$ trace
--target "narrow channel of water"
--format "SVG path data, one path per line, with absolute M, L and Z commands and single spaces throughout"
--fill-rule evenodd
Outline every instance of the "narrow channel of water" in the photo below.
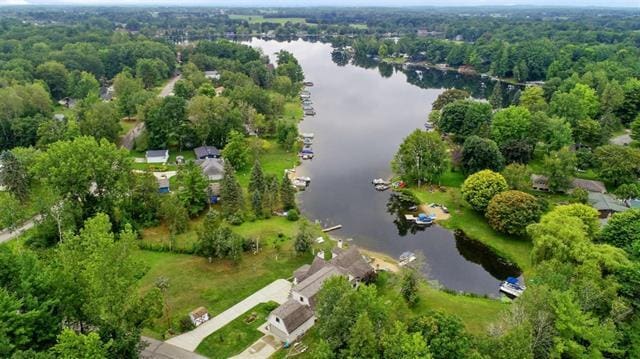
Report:
M 376 192 L 370 182 L 374 178 L 387 178 L 391 176 L 390 162 L 403 138 L 415 129 L 423 127 L 433 101 L 447 87 L 465 87 L 477 97 L 492 83 L 482 85 L 484 79 L 427 69 L 405 73 L 394 67 L 366 68 L 332 61 L 332 49 L 330 44 L 299 40 L 284 42 L 269 40 L 253 39 L 248 43 L 259 48 L 275 62 L 274 52 L 284 49 L 294 54 L 304 69 L 306 78 L 316 84 L 309 89 L 317 116 L 307 117 L 300 125 L 300 132 L 313 132 L 315 136 L 313 147 L 315 158 L 300 165 L 298 173 L 312 178 L 311 186 L 299 196 L 303 213 L 310 219 L 320 221 L 323 226 L 342 224 L 344 228 L 331 234 L 345 238 L 353 238 L 353 243 L 371 250 L 385 253 L 396 258 L 405 251 L 420 252 L 424 254 L 427 264 L 428 276 L 450 289 L 480 294 L 497 295 L 499 281 L 510 275 L 518 275 L 518 269 L 507 263 L 481 244 L 436 225 L 417 231 L 396 224 L 397 215 L 387 210 L 391 192 Z

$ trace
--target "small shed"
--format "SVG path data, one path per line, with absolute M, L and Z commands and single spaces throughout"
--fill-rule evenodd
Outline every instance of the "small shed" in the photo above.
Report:
M 206 78 L 209 79 L 214 80 L 218 80 L 220 79 L 220 75 L 218 71 L 214 70 L 210 70 L 212 71 L 205 71 L 204 73 Z
M 207 189 L 208 198 L 210 204 L 214 204 L 218 203 L 220 199 L 221 187 L 220 183 L 218 182 L 213 182 L 215 183 L 210 183 Z
M 194 151 L 196 158 L 196 159 L 215 158 L 219 158 L 221 155 L 219 149 L 213 146 L 201 146 L 195 148 Z
M 167 150 L 148 150 L 150 151 L 146 151 L 145 156 L 147 164 L 148 163 L 165 163 L 168 161 L 169 157 L 169 151 Z
M 169 179 L 165 176 L 163 176 L 157 179 L 158 185 L 158 192 L 161 193 L 169 193 L 170 191 L 170 183 Z
M 220 87 L 216 87 L 215 90 L 216 96 L 221 96 L 225 89 L 225 87 L 223 86 L 218 86 Z
M 224 175 L 224 167 L 223 163 L 221 159 L 213 158 L 206 158 L 202 160 L 197 160 L 196 163 L 201 167 L 203 174 L 208 180 L 213 181 L 218 181 L 222 179 Z
M 189 313 L 189 317 L 191 321 L 196 327 L 200 325 L 209 320 L 209 314 L 205 307 L 199 307 Z
M 531 184 L 533 189 L 535 190 L 549 192 L 548 179 L 546 176 L 542 175 L 532 174 L 531 177 Z

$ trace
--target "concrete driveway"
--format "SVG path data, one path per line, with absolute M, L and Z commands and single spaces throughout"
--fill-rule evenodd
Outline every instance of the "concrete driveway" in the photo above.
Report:
M 144 349 L 140 354 L 140 358 L 145 359 L 205 359 L 207 358 L 197 354 L 152 338 L 142 336 L 141 341 L 148 345 Z
M 24 223 L 19 227 L 13 231 L 5 230 L 0 231 L 0 243 L 8 241 L 21 235 L 25 231 L 34 227 L 35 223 L 41 219 L 41 217 L 39 214 L 33 218 L 29 220 Z
M 169 344 L 193 352 L 202 341 L 208 336 L 248 311 L 257 305 L 265 302 L 274 301 L 280 304 L 284 303 L 288 298 L 292 285 L 289 281 L 282 279 L 278 279 L 254 293 L 240 302 L 189 332 L 181 334 L 166 341 Z

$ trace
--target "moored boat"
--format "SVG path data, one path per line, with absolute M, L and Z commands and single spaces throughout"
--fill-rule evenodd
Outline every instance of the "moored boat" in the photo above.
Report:
M 512 297 L 519 297 L 526 290 L 526 286 L 520 283 L 519 279 L 514 277 L 507 277 L 507 279 L 501 283 L 499 287 L 500 291 Z
M 408 252 L 403 252 L 399 257 L 399 264 L 400 266 L 404 266 L 416 260 L 416 255 L 412 252 L 406 251 Z

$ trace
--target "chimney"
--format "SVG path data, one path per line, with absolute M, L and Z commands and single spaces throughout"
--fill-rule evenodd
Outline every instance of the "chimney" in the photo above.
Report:
M 341 249 L 343 248 L 343 239 L 338 239 L 337 243 L 337 247 Z

